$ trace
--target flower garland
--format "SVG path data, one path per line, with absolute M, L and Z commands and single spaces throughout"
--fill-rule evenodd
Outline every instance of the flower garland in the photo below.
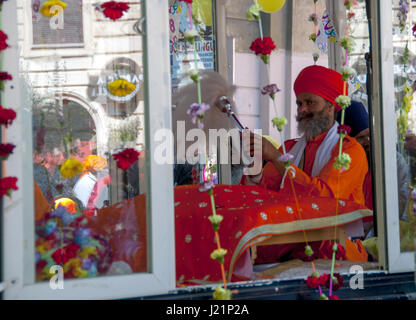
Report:
M 313 23 L 314 27 L 314 31 L 313 33 L 309 35 L 309 40 L 313 41 L 315 44 L 318 35 L 317 28 L 319 24 L 319 19 L 317 15 L 317 4 L 318 0 L 313 0 L 314 4 L 314 11 L 313 13 L 309 15 L 308 20 L 309 21 Z M 313 55 L 312 55 L 314 63 L 316 64 L 319 59 L 320 55 L 317 53 L 313 53 Z
M 400 0 L 399 3 L 399 11 L 397 14 L 397 16 L 399 20 L 399 27 L 401 32 L 403 32 L 406 26 L 407 22 L 408 15 L 409 9 L 409 1 L 407 0 Z
M 3 197 L 5 195 L 11 197 L 12 192 L 18 190 L 17 183 L 18 179 L 15 177 L 0 177 L 0 197 Z M 16 117 L 16 112 L 11 109 L 3 108 L 0 102 L 0 126 L 4 126 L 6 128 L 13 123 Z M 0 143 L 0 159 L 4 161 L 8 159 L 8 158 L 13 152 L 15 145 L 8 143 Z M 8 37 L 4 32 L 0 30 L 0 50 L 2 56 L 4 49 L 5 51 L 9 46 L 6 41 L 7 41 Z M 4 81 L 10 81 L 14 78 L 7 72 L 1 71 L 0 74 L 0 90 L 4 92 Z M 0 1 L 0 11 L 4 2 Z M 0 59 L 3 60 L 3 55 Z
M 199 191 L 202 192 L 208 192 L 211 201 L 212 215 L 208 217 L 208 218 L 212 225 L 214 231 L 217 248 L 210 255 L 211 259 L 219 261 L 223 282 L 223 286 L 218 286 L 213 294 L 213 298 L 217 300 L 228 300 L 232 299 L 232 292 L 227 287 L 224 264 L 225 256 L 227 254 L 227 250 L 221 247 L 219 232 L 220 224 L 223 220 L 223 216 L 217 214 L 216 211 L 215 201 L 213 188 L 215 187 L 213 174 L 207 180 L 202 169 L 199 173 L 200 182 Z M 195 69 L 189 72 L 189 78 L 197 85 L 198 102 L 191 104 L 186 113 L 192 118 L 193 125 L 197 123 L 198 127 L 202 129 L 204 127 L 203 122 L 205 112 L 210 109 L 209 105 L 202 102 L 201 87 L 198 66 L 198 59 L 195 41 L 199 36 L 197 30 L 193 28 L 192 15 L 192 0 L 178 0 L 187 3 L 190 29 L 185 31 L 184 34 L 185 41 L 189 42 L 193 46 L 194 58 L 194 65 Z
M 351 99 L 346 95 L 348 82 L 350 78 L 356 74 L 355 70 L 348 67 L 348 58 L 355 45 L 354 40 L 349 35 L 349 23 L 347 23 L 347 28 L 346 35 L 339 40 L 338 43 L 345 51 L 345 60 L 341 71 L 344 84 L 343 95 L 338 96 L 335 101 L 341 108 L 341 122 L 338 131 L 340 136 L 339 149 L 339 153 L 335 160 L 334 167 L 338 172 L 338 187 L 335 197 L 337 199 L 339 194 L 340 176 L 341 173 L 349 169 L 351 161 L 349 154 L 343 152 L 343 141 L 352 129 L 344 124 L 345 116 L 345 111 L 351 104 Z M 324 274 L 321 277 L 314 269 L 314 273 L 306 280 L 306 284 L 311 288 L 319 287 L 320 299 L 325 300 L 340 300 L 337 296 L 333 295 L 333 291 L 337 290 L 343 286 L 343 279 L 341 275 L 334 273 L 335 264 L 335 260 L 345 256 L 345 251 L 343 247 L 336 243 L 337 224 L 336 222 L 334 230 L 334 241 L 331 249 L 332 253 L 331 268 L 330 275 Z M 357 0 L 345 0 L 344 2 L 347 12 L 347 16 L 348 22 L 356 15 L 352 10 L 357 3 Z M 323 292 L 321 288 L 324 285 L 329 288 L 329 296 L 326 296 Z M 336 210 L 336 217 L 338 220 L 338 201 L 337 201 Z
M 335 242 L 328 251 L 327 257 L 332 257 L 330 275 L 325 274 L 321 276 L 317 273 L 313 261 L 315 255 L 311 247 L 309 246 L 305 230 L 303 230 L 306 245 L 304 253 L 306 261 L 311 261 L 313 273 L 306 281 L 309 286 L 313 288 L 319 288 L 320 299 L 327 300 L 340 300 L 337 296 L 333 295 L 333 292 L 343 286 L 343 278 L 338 274 L 334 274 L 335 259 L 345 257 L 345 252 L 344 248 Z M 345 109 L 349 106 L 351 102 L 350 98 L 346 96 L 347 81 L 355 74 L 354 70 L 348 67 L 348 58 L 349 52 L 354 48 L 354 42 L 352 38 L 348 37 L 349 29 L 347 29 L 347 35 L 343 38 L 339 40 L 339 44 L 345 49 L 346 55 L 343 70 L 342 69 L 344 84 L 344 95 L 338 97 L 336 101 L 342 108 L 342 116 L 341 125 L 339 129 L 340 139 L 340 147 L 339 155 L 336 159 L 335 167 L 340 173 L 344 170 L 348 170 L 351 160 L 350 156 L 342 151 L 342 146 L 343 140 L 351 130 L 348 126 L 344 125 Z M 257 55 L 259 55 L 266 65 L 269 63 L 269 54 L 276 48 L 271 38 L 265 39 L 263 36 L 260 12 L 263 8 L 256 2 L 246 12 L 246 16 L 248 20 L 258 20 L 259 24 L 260 38 L 256 39 L 249 48 Z M 277 108 L 275 98 L 275 94 L 280 91 L 275 84 L 271 84 L 262 88 L 261 94 L 265 95 L 269 95 L 273 101 L 276 117 L 272 121 L 273 125 L 279 132 L 284 142 L 283 131 L 284 127 L 287 123 L 287 119 L 278 116 Z M 285 164 L 286 169 L 282 181 L 281 188 L 284 188 L 284 181 L 290 171 L 289 178 L 294 198 L 297 205 L 297 214 L 299 219 L 303 220 L 299 209 L 296 191 L 293 183 L 294 171 L 291 165 L 292 155 L 286 152 L 284 143 L 282 144 L 283 154 L 278 160 Z M 314 25 L 315 32 L 310 35 L 309 39 L 315 42 L 317 37 L 318 17 L 316 13 L 317 5 L 317 0 L 313 0 L 314 6 L 314 12 L 308 18 Z M 356 3 L 356 1 L 345 0 L 344 4 L 349 12 Z M 329 295 L 327 296 L 323 293 L 322 288 L 325 284 L 329 289 Z M 314 53 L 313 58 L 315 65 L 319 58 L 319 54 Z M 348 12 L 348 19 L 354 17 L 356 13 Z M 335 230 L 335 235 L 334 239 L 336 239 L 336 227 Z M 338 213 L 338 204 L 336 211 Z
M 410 86 L 411 82 L 408 75 L 406 71 L 410 60 L 409 53 L 408 42 L 407 40 L 404 50 L 403 54 L 400 60 L 403 65 L 404 74 L 406 75 L 403 88 L 404 94 L 401 102 L 397 114 L 397 125 L 399 133 L 399 137 L 400 149 L 403 150 L 404 148 L 404 142 L 408 133 L 409 126 L 408 121 L 408 115 L 412 106 L 413 94 L 414 91 L 411 85 Z M 400 0 L 399 5 L 399 11 L 397 15 L 399 22 L 400 34 L 405 30 L 408 20 L 409 5 L 409 0 Z M 414 36 L 416 37 L 416 23 L 412 29 L 412 31 Z

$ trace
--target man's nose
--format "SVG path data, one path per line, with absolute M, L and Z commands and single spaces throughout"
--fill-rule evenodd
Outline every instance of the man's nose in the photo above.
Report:
M 306 105 L 298 105 L 298 110 L 297 108 L 298 114 L 299 114 L 307 112 L 307 110 Z

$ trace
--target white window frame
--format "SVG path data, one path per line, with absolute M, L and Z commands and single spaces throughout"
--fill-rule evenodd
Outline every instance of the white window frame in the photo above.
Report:
M 52 54 L 57 55 L 62 57 L 67 56 L 79 56 L 88 55 L 92 53 L 94 49 L 93 32 L 93 27 L 90 19 L 93 15 L 94 9 L 93 4 L 97 1 L 89 0 L 83 0 L 82 7 L 83 29 L 83 43 L 63 44 L 47 44 L 43 45 L 33 44 L 33 32 L 31 0 L 20 0 L 17 2 L 22 4 L 23 14 L 23 20 L 28 21 L 32 23 L 25 23 L 24 34 L 23 57 L 41 57 L 48 56 Z
M 374 130 L 374 149 L 376 168 L 375 178 L 373 182 L 376 186 L 376 206 L 380 262 L 390 273 L 411 272 L 415 271 L 415 252 L 401 252 L 400 247 L 399 210 L 398 205 L 396 149 L 397 131 L 396 117 L 394 107 L 394 75 L 392 21 L 392 1 L 383 1 L 371 0 L 372 17 L 371 21 L 373 33 L 372 45 L 373 51 L 373 68 L 374 76 L 373 97 L 374 113 L 371 119 Z
M 25 97 L 23 83 L 18 82 L 19 62 L 17 20 L 17 5 L 15 1 L 8 1 L 3 6 L 3 30 L 9 37 L 8 43 L 11 47 L 4 51 L 4 63 L 8 72 L 14 75 L 14 79 L 6 84 L 2 106 L 15 108 L 18 116 L 12 126 L 7 129 L 7 140 L 17 145 L 13 155 L 5 163 L 4 176 L 17 176 L 19 190 L 13 193 L 11 198 L 4 197 L 3 214 L 4 218 L 3 239 L 4 254 L 2 258 L 4 269 L 5 299 L 114 299 L 165 293 L 175 288 L 175 251 L 173 193 L 173 169 L 171 165 L 158 165 L 152 158 L 156 145 L 153 138 L 157 129 L 171 129 L 171 93 L 169 73 L 169 61 L 168 6 L 166 0 L 150 0 L 143 2 L 143 10 L 146 14 L 145 26 L 146 30 L 144 60 L 146 87 L 146 143 L 148 147 L 146 154 L 147 175 L 147 217 L 148 273 L 65 280 L 63 290 L 52 290 L 47 282 L 35 283 L 34 240 L 34 213 L 31 116 L 30 103 Z

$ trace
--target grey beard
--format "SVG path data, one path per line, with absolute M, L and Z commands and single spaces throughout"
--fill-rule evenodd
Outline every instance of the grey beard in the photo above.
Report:
M 329 117 L 323 116 L 318 116 L 320 117 L 315 117 L 311 119 L 304 119 L 300 121 L 298 121 L 298 132 L 301 136 L 303 134 L 308 138 L 315 138 L 329 129 L 331 124 L 331 120 Z

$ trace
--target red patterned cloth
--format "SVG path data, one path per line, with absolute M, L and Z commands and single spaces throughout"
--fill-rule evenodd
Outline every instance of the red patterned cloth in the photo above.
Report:
M 247 249 L 266 240 L 272 235 L 287 234 L 303 230 L 313 230 L 347 224 L 372 215 L 372 212 L 362 205 L 346 200 L 338 200 L 338 215 L 336 216 L 337 199 L 332 198 L 306 197 L 299 194 L 299 205 L 301 209 L 302 221 L 300 221 L 291 192 L 284 190 L 277 192 L 258 187 L 238 185 L 218 185 L 213 189 L 217 214 L 224 216 L 219 231 L 221 247 L 228 251 L 225 257 L 225 270 L 229 281 L 232 277 L 233 272 L 240 257 L 247 258 Z M 212 215 L 210 197 L 208 192 L 198 192 L 198 185 L 176 186 L 174 192 L 176 266 L 177 286 L 221 282 L 221 275 L 219 263 L 210 258 L 211 252 L 217 248 L 213 229 L 208 217 Z M 98 210 L 96 216 L 90 218 L 89 226 L 101 235 L 108 236 L 115 262 L 121 260 L 129 264 L 133 272 L 147 272 L 146 250 L 148 238 L 146 234 L 146 195 L 140 195 L 133 198 L 119 202 L 111 206 Z M 38 194 L 35 199 L 38 206 L 40 198 Z M 42 216 L 41 212 L 36 212 L 37 219 Z
M 225 268 L 229 281 L 237 261 L 248 248 L 269 238 L 273 235 L 287 234 L 303 230 L 312 230 L 343 225 L 359 220 L 373 213 L 364 206 L 347 200 L 338 200 L 338 213 L 336 217 L 336 198 L 306 198 L 299 194 L 299 205 L 301 209 L 302 222 L 300 221 L 292 193 L 276 192 L 257 187 L 237 185 L 233 186 L 219 185 L 214 188 L 216 212 L 224 217 L 219 230 L 221 247 L 228 250 L 225 259 Z M 211 206 L 209 194 L 198 192 L 197 186 L 181 186 L 175 188 L 175 209 L 176 269 L 178 285 L 193 284 L 201 284 L 221 281 L 220 265 L 210 258 L 210 253 L 218 247 L 215 242 L 214 232 L 208 218 L 211 214 Z

